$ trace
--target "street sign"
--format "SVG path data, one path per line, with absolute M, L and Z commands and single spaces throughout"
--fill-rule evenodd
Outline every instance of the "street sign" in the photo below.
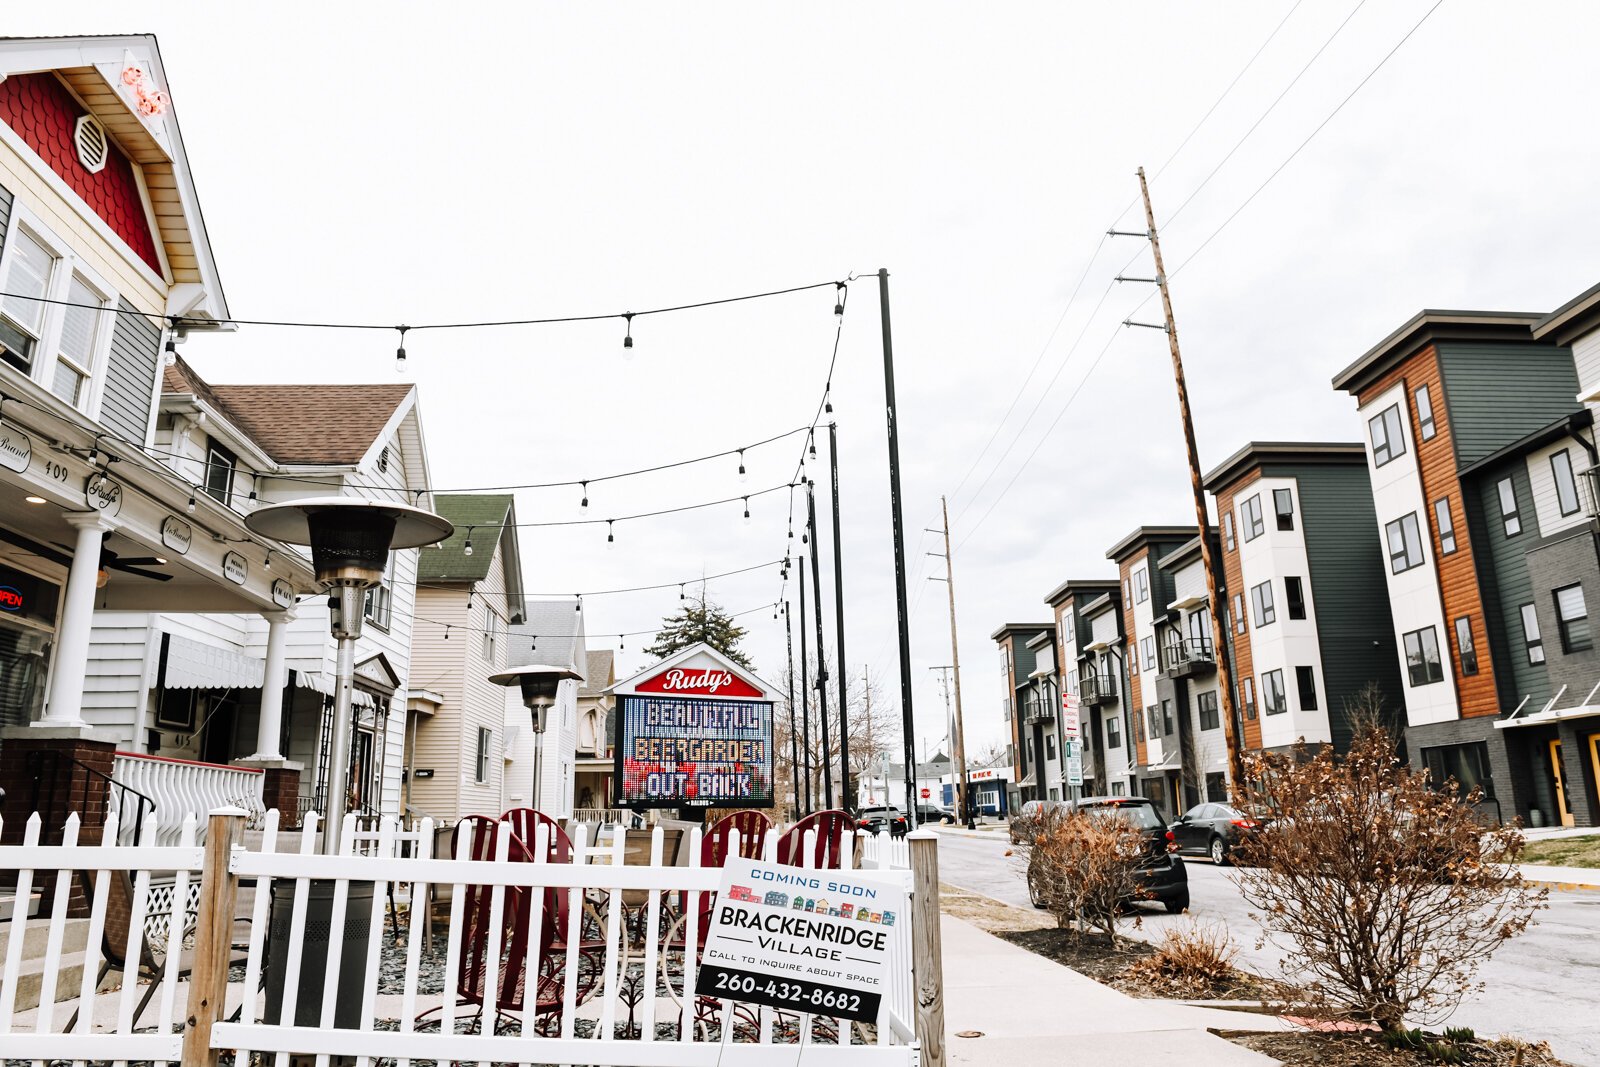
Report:
M 920 790 L 920 797 L 925 800 L 930 799 L 932 794 L 930 788 L 926 787 L 922 787 Z
M 696 985 L 696 994 L 862 1022 L 876 1022 L 889 975 L 889 954 L 897 920 L 907 919 L 905 887 L 852 870 L 810 871 L 763 862 L 739 860 L 725 866 Z
M 1079 697 L 1075 694 L 1067 693 L 1062 695 L 1062 716 L 1061 727 L 1063 736 L 1067 738 L 1076 738 L 1080 736 Z
M 1063 740 L 1064 776 L 1068 786 L 1079 786 L 1083 785 L 1081 741 L 1076 740 Z

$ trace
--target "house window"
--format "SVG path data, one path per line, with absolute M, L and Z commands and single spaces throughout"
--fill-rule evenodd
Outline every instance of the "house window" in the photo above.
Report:
M 108 308 L 114 303 L 115 295 L 78 264 L 74 255 L 34 221 L 26 208 L 19 204 L 14 207 L 14 223 L 4 245 L 4 277 L 0 279 L 0 321 L 0 358 L 76 408 L 86 409 L 91 393 L 90 384 L 98 357 L 106 345 Z
M 1564 651 L 1569 653 L 1587 650 L 1593 647 L 1592 634 L 1588 621 L 1584 592 L 1580 583 L 1554 591 L 1559 626 Z
M 1260 497 L 1258 493 L 1245 501 L 1241 506 L 1241 522 L 1243 526 L 1243 535 L 1246 542 L 1252 541 L 1264 532 L 1264 525 Z
M 1140 648 L 1143 661 L 1143 669 L 1147 671 L 1155 669 L 1155 645 L 1153 636 L 1148 636 L 1140 640 Z
M 1563 449 L 1552 455 L 1550 459 L 1555 482 L 1559 511 L 1562 516 L 1574 515 L 1579 509 L 1579 500 L 1569 450 Z
M 1319 709 L 1313 666 L 1297 666 L 1295 670 L 1300 710 L 1305 711 L 1311 711 Z
M 1435 627 L 1430 627 L 1408 632 L 1402 636 L 1410 685 L 1414 687 L 1443 681 L 1442 663 Z
M 1105 719 L 1106 744 L 1108 748 L 1121 748 L 1121 738 L 1119 718 L 1113 717 Z
M 1462 674 L 1471 676 L 1479 672 L 1469 617 L 1460 617 L 1455 620 L 1454 626 Z
M 1237 634 L 1245 634 L 1247 629 L 1247 623 L 1243 608 L 1242 594 L 1234 594 L 1233 599 L 1232 614 L 1235 621 L 1235 629 Z
M 229 450 L 212 440 L 208 446 L 205 474 L 205 492 L 225 506 L 230 505 L 237 460 L 235 455 Z
M 1484 798 L 1491 799 L 1495 796 L 1486 742 L 1481 741 L 1422 749 L 1422 758 L 1429 771 L 1430 784 L 1439 789 L 1452 779 L 1456 782 L 1463 796 L 1475 789 L 1480 789 Z
M 1392 572 L 1398 574 L 1421 565 L 1424 561 L 1418 523 L 1415 513 L 1411 513 L 1387 524 L 1385 528 Z
M 480 784 L 488 782 L 490 753 L 492 734 L 488 728 L 480 727 L 477 732 L 477 741 L 475 759 L 475 782 Z
M 1421 439 L 1425 441 L 1433 438 L 1436 434 L 1436 428 L 1431 400 L 1431 395 L 1427 384 L 1416 389 L 1414 395 Z
M 1301 620 L 1306 619 L 1306 610 L 1302 578 L 1296 576 L 1286 576 L 1285 581 L 1288 612 L 1290 619 Z
M 1197 694 L 1197 706 L 1199 726 L 1202 731 L 1218 729 L 1220 725 L 1218 695 L 1216 691 L 1208 691 Z
M 1056 759 L 1055 738 L 1053 734 L 1047 734 L 1045 739 L 1046 745 L 1046 758 L 1052 760 Z
M 1144 603 L 1148 598 L 1149 591 L 1148 574 L 1147 569 L 1142 566 L 1132 573 L 1134 598 L 1137 603 Z
M 98 344 L 98 333 L 106 302 L 104 297 L 93 289 L 82 276 L 74 272 L 69 281 L 66 294 L 67 306 L 63 307 L 56 362 L 52 375 L 51 390 L 58 398 L 75 407 L 83 406 Z
M 1369 426 L 1375 467 L 1382 467 L 1392 460 L 1404 454 L 1406 450 L 1398 404 L 1391 406 L 1369 421 Z
M 1264 714 L 1270 715 L 1287 712 L 1287 704 L 1283 673 L 1281 668 L 1261 674 L 1261 683 L 1262 700 Z
M 1285 488 L 1273 490 L 1274 504 L 1278 531 L 1290 531 L 1294 529 L 1294 511 L 1292 490 Z
M 1161 701 L 1161 710 L 1163 731 L 1163 735 L 1171 735 L 1175 729 L 1173 702 L 1170 698 Z
M 1251 592 L 1255 618 L 1255 625 L 1258 629 L 1271 624 L 1275 621 L 1275 607 L 1272 586 L 1270 580 L 1252 587 Z
M 383 630 L 388 630 L 391 624 L 392 610 L 392 595 L 389 583 L 394 572 L 392 551 L 386 562 L 384 576 L 380 584 L 369 589 L 364 597 L 364 618 Z
M 1545 654 L 1542 644 L 1542 638 L 1535 606 L 1533 603 L 1521 605 L 1520 610 L 1528 659 L 1531 664 L 1540 664 L 1545 662 Z
M 1453 521 L 1448 498 L 1440 498 L 1433 503 L 1438 531 L 1441 555 L 1448 555 L 1454 553 L 1457 548 L 1453 525 Z
M 43 334 L 47 304 L 43 302 L 49 295 L 58 257 L 24 229 L 15 228 L 6 246 L 10 263 L 5 279 L 5 297 L 0 300 L 0 343 L 4 344 L 4 359 L 15 368 L 31 376 L 34 370 L 34 357 Z
M 499 635 L 500 619 L 489 606 L 485 604 L 485 624 L 483 636 L 483 653 L 485 661 L 491 665 L 496 663 L 497 650 Z
M 1226 803 L 1228 799 L 1226 781 L 1226 775 L 1221 772 L 1212 772 L 1205 776 L 1206 799 L 1211 802 L 1218 803 Z
M 1257 716 L 1255 698 L 1254 679 L 1247 677 L 1241 681 L 1244 711 L 1246 719 L 1254 720 Z
M 1513 480 L 1508 477 L 1500 480 L 1497 484 L 1498 498 L 1506 536 L 1510 537 L 1518 535 L 1521 531 L 1520 518 Z
M 1233 551 L 1235 548 L 1235 542 L 1233 518 L 1231 509 L 1223 514 L 1222 519 L 1225 547 L 1227 551 Z

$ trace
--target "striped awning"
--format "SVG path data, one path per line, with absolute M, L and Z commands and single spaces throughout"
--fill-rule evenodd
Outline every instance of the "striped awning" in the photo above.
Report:
M 185 688 L 206 689 L 260 688 L 264 675 L 264 661 L 232 649 L 207 645 L 193 639 L 177 635 L 169 635 L 166 661 L 165 682 L 166 688 L 181 689 Z

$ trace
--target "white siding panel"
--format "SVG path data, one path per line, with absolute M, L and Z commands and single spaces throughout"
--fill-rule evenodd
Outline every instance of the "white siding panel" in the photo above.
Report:
M 1527 456 L 1527 467 L 1534 499 L 1540 535 L 1545 538 L 1563 530 L 1582 525 L 1587 521 L 1584 486 L 1578 479 L 1581 472 L 1591 465 L 1587 452 L 1580 443 L 1569 438 L 1564 438 Z M 1577 511 L 1565 516 L 1561 515 L 1552 458 L 1562 451 L 1566 452 L 1573 473 L 1578 505 Z

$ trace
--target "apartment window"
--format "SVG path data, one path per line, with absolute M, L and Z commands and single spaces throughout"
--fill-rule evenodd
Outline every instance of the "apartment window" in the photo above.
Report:
M 1112 782 L 1111 795 L 1116 796 L 1121 796 L 1125 795 L 1125 785 L 1121 782 Z
M 475 759 L 475 782 L 480 784 L 488 782 L 490 751 L 492 736 L 490 729 L 480 727 L 477 732 L 477 741 Z
M 1195 643 L 1196 650 L 1203 649 L 1210 639 L 1209 612 L 1201 610 L 1190 613 L 1187 618 L 1187 623 L 1189 639 Z
M 1246 617 L 1243 610 L 1242 594 L 1234 594 L 1233 599 L 1232 613 L 1235 623 L 1235 630 L 1237 634 L 1246 634 L 1247 626 Z
M 1243 535 L 1246 542 L 1252 541 L 1264 532 L 1264 524 L 1260 497 L 1258 493 L 1245 501 L 1241 505 L 1241 522 L 1243 526 Z
M 1443 681 L 1442 662 L 1435 627 L 1430 627 L 1408 632 L 1403 635 L 1403 643 L 1410 685 L 1414 687 Z
M 1247 719 L 1254 720 L 1257 716 L 1255 698 L 1254 679 L 1247 677 L 1241 681 L 1244 714 Z
M 1506 537 L 1517 536 L 1521 531 L 1520 518 L 1513 480 L 1508 477 L 1500 480 L 1497 484 L 1498 498 Z
M 1128 579 L 1123 579 L 1122 586 L 1122 596 L 1124 604 L 1131 602 L 1130 587 L 1130 583 Z
M 1148 572 L 1146 568 L 1142 566 L 1133 572 L 1133 582 L 1134 598 L 1137 603 L 1143 603 L 1148 599 L 1149 591 Z
M 1439 789 L 1452 779 L 1456 782 L 1463 796 L 1475 789 L 1480 789 L 1484 798 L 1491 799 L 1495 796 L 1486 742 L 1481 741 L 1422 749 L 1422 758 L 1429 771 L 1430 785 Z
M 1264 714 L 1270 715 L 1287 712 L 1287 703 L 1283 672 L 1280 668 L 1261 674 L 1261 689 Z
M 1141 639 L 1139 645 L 1143 662 L 1144 670 L 1153 670 L 1155 666 L 1155 645 L 1153 635 Z
M 1555 483 L 1559 511 L 1562 516 L 1574 514 L 1579 510 L 1579 502 L 1576 484 L 1569 451 L 1565 448 L 1552 455 L 1550 459 Z
M 1045 738 L 1046 748 L 1046 758 L 1052 760 L 1056 759 L 1055 738 L 1053 734 L 1047 734 Z
M 1301 620 L 1306 619 L 1306 610 L 1303 585 L 1303 580 L 1297 576 L 1286 576 L 1285 580 L 1287 608 L 1290 619 Z
M 1455 620 L 1454 625 L 1458 652 L 1463 675 L 1474 675 L 1479 672 L 1469 617 L 1460 617 Z
M 1226 781 L 1226 775 L 1221 772 L 1212 772 L 1205 776 L 1206 799 L 1211 802 L 1218 803 L 1226 803 L 1228 799 Z
M 1227 551 L 1233 551 L 1235 548 L 1235 542 L 1233 518 L 1231 509 L 1223 514 L 1222 519 L 1225 547 Z
M 1406 450 L 1399 408 L 1397 404 L 1391 406 L 1369 421 L 1369 426 L 1375 466 L 1382 467 L 1392 460 L 1404 454 Z
M 1545 662 L 1545 654 L 1542 644 L 1542 637 L 1534 603 L 1521 605 L 1520 610 L 1528 659 L 1531 664 L 1540 664 Z
M 1141 742 L 1146 740 L 1145 736 L 1144 717 L 1136 712 L 1132 716 L 1135 737 L 1136 741 Z
M 1277 529 L 1281 531 L 1292 531 L 1294 527 L 1294 510 L 1292 489 L 1284 488 L 1273 490 L 1274 506 L 1277 523 Z
M 1000 657 L 1001 673 L 1003 679 L 1009 680 L 1010 672 L 1010 663 L 1008 650 L 1005 646 L 1001 646 L 999 650 Z
M 1121 737 L 1119 719 L 1115 717 L 1105 719 L 1105 726 L 1106 744 L 1108 748 L 1121 748 Z
M 1202 731 L 1218 729 L 1220 725 L 1218 695 L 1216 691 L 1199 692 L 1196 699 L 1199 725 Z
M 1162 726 L 1164 735 L 1172 735 L 1175 730 L 1175 724 L 1173 702 L 1170 698 L 1161 701 Z
M 1587 650 L 1593 647 L 1592 634 L 1588 620 L 1584 592 L 1580 583 L 1554 591 L 1558 620 L 1564 651 L 1569 653 Z
M 1385 528 L 1392 572 L 1398 574 L 1421 565 L 1424 561 L 1420 535 L 1416 514 L 1412 513 L 1387 524 Z
M 1275 621 L 1275 607 L 1272 586 L 1270 580 L 1252 587 L 1251 594 L 1255 620 L 1255 625 L 1258 629 L 1271 624 Z
M 1439 537 L 1440 555 L 1446 555 L 1454 553 L 1457 547 L 1453 525 L 1453 521 L 1448 498 L 1440 498 L 1434 502 L 1434 508 Z
M 205 492 L 225 506 L 230 505 L 237 460 L 231 451 L 212 440 L 208 446 L 204 485 Z
M 1414 394 L 1420 434 L 1422 441 L 1431 440 L 1436 434 L 1436 428 L 1429 387 L 1424 385 L 1417 388 Z
M 1161 722 L 1159 713 L 1159 709 L 1157 705 L 1151 705 L 1146 710 L 1146 714 L 1148 718 L 1148 737 L 1153 740 L 1158 738 L 1161 733 Z
M 1067 678 L 1066 691 L 1072 693 L 1077 693 L 1079 689 L 1079 674 L 1077 670 L 1073 670 L 1068 672 Z
M 1310 666 L 1296 666 L 1295 671 L 1300 710 L 1305 711 L 1317 710 L 1319 705 L 1317 695 L 1314 672 L 1314 668 Z

